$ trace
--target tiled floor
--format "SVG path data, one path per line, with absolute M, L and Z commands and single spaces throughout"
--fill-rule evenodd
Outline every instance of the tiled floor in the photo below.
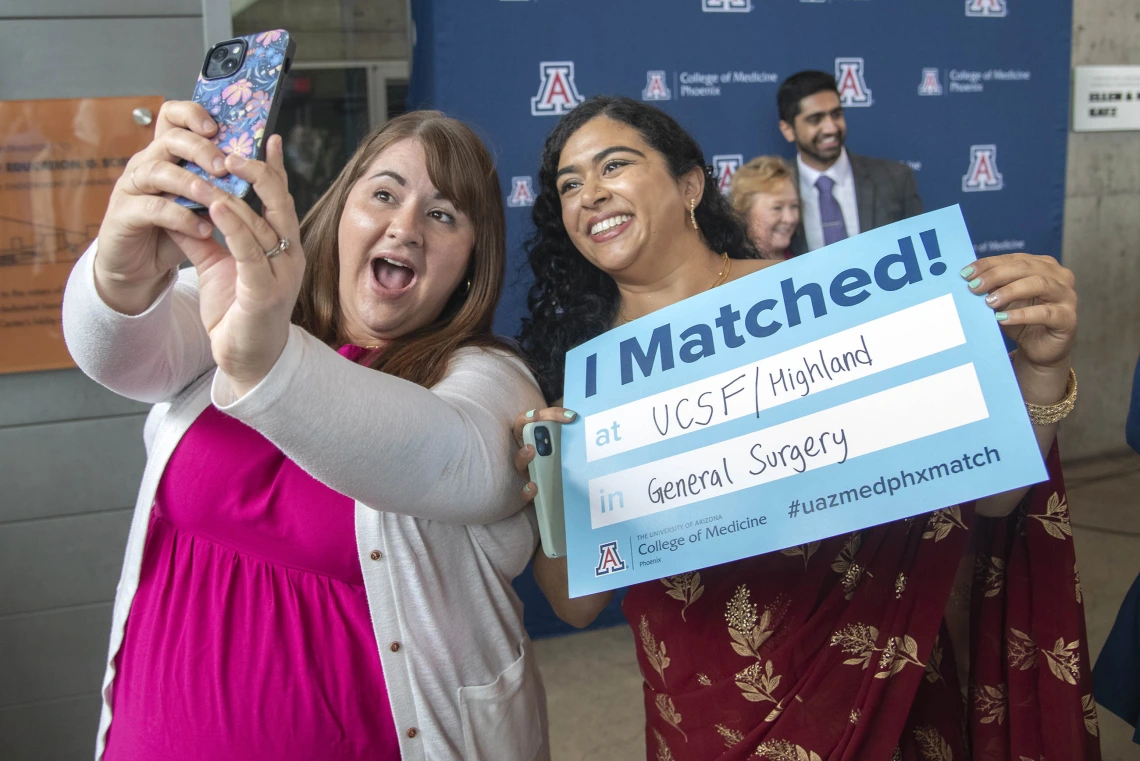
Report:
M 582 633 L 535 643 L 547 688 L 554 761 L 638 761 L 645 758 L 641 680 L 634 659 L 634 639 L 628 627 Z M 1083 588 L 1089 638 L 1093 659 L 1097 656 L 1114 621 L 1118 606 L 1140 569 L 1140 457 L 1131 456 L 1066 467 L 1070 508 Z M 1132 729 L 1122 720 L 1103 709 L 1099 710 L 1103 761 L 1140 761 L 1140 746 L 1131 743 Z

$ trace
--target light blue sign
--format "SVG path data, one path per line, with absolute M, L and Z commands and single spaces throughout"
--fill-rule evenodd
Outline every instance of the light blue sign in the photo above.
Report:
M 561 432 L 570 594 L 576 596 L 621 587 L 781 549 L 946 507 L 1045 480 L 1046 473 L 992 309 L 970 291 L 958 272 L 976 257 L 957 205 L 881 228 L 748 276 L 619 327 L 567 353 L 564 404 L 581 416 Z

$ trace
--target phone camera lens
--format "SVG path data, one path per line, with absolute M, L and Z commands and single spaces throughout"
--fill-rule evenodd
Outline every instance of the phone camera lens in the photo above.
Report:
M 232 73 L 238 68 L 238 61 L 234 58 L 227 58 L 223 61 L 222 61 L 219 67 L 222 73 L 227 75 Z
M 536 427 L 534 430 L 536 452 L 540 456 L 548 456 L 552 454 L 552 449 L 549 431 L 546 427 Z
M 224 60 L 228 56 L 228 52 L 226 48 L 218 48 L 213 52 L 212 56 L 212 60 L 219 63 Z

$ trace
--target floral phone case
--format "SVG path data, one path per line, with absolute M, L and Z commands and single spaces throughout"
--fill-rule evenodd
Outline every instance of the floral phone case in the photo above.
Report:
M 293 61 L 295 46 L 287 30 L 278 29 L 219 42 L 208 51 L 195 88 L 192 100 L 204 106 L 218 125 L 218 131 L 212 140 L 227 154 L 235 154 L 247 158 L 264 159 L 265 139 L 273 132 L 278 112 L 283 81 Z M 236 197 L 243 198 L 249 194 L 251 184 L 233 175 L 216 177 L 191 162 L 183 162 L 187 169 Z M 217 51 L 234 48 L 239 45 L 243 47 L 240 63 L 232 73 L 210 77 L 211 61 Z M 180 197 L 175 200 L 182 205 L 195 210 L 202 209 L 201 204 Z

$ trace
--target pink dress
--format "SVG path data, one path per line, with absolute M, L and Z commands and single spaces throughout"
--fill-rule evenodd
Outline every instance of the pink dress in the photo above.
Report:
M 128 619 L 112 694 L 112 719 L 104 758 L 108 761 L 235 761 L 313 759 L 331 761 L 400 759 L 399 746 L 365 593 L 354 528 L 354 502 L 312 478 L 255 430 L 209 406 L 187 430 L 165 469 L 151 514 L 138 589 Z M 340 353 L 356 360 L 362 351 L 347 346 Z

